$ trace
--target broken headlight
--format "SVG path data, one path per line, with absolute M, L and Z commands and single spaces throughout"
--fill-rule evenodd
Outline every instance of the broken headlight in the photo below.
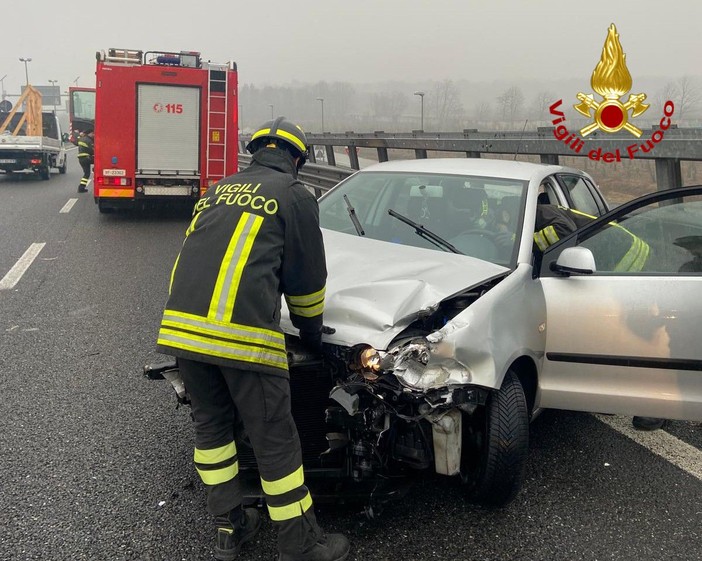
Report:
M 355 348 L 349 368 L 360 373 L 368 381 L 374 381 L 378 379 L 382 366 L 382 354 L 371 346 L 363 345 Z

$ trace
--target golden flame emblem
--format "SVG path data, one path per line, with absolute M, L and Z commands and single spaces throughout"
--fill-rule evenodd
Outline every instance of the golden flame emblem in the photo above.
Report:
M 631 109 L 631 119 L 643 114 L 650 106 L 643 103 L 647 95 L 643 93 L 629 95 L 629 100 L 623 103 L 619 99 L 632 88 L 632 79 L 626 64 L 626 56 L 623 51 L 615 25 L 611 24 L 602 52 L 601 58 L 591 76 L 591 88 L 605 99 L 600 102 L 595 100 L 593 94 L 577 93 L 577 99 L 581 102 L 573 106 L 577 111 L 588 118 L 594 118 L 594 122 L 580 130 L 580 135 L 585 136 L 598 129 L 611 133 L 624 129 L 638 138 L 643 134 L 641 130 L 629 122 L 629 113 Z M 594 110 L 594 117 L 590 112 Z

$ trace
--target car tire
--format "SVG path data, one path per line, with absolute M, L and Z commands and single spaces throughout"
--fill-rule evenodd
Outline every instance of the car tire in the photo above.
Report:
M 44 166 L 42 166 L 39 170 L 39 174 L 42 180 L 49 180 L 50 178 L 50 169 L 48 165 Z
M 67 159 L 65 159 L 63 165 L 58 168 L 60 174 L 66 174 L 67 170 Z
M 497 507 L 503 506 L 510 502 L 521 488 L 525 466 L 528 455 L 529 431 L 529 414 L 524 391 L 516 374 L 510 370 L 506 375 L 501 388 L 492 392 L 485 406 L 480 408 L 473 415 L 464 414 L 462 445 L 461 474 L 469 500 L 488 506 Z

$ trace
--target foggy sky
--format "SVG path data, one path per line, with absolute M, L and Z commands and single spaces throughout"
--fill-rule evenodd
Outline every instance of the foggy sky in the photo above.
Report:
M 615 22 L 634 82 L 641 76 L 676 79 L 683 75 L 700 76 L 702 49 L 702 2 L 695 0 L 660 1 L 592 0 L 585 2 L 555 0 L 333 0 L 203 1 L 199 2 L 134 0 L 79 2 L 75 0 L 3 0 L 0 58 L 0 77 L 8 94 L 18 94 L 25 81 L 25 67 L 18 57 L 33 58 L 28 65 L 29 81 L 35 85 L 48 85 L 48 79 L 57 80 L 63 91 L 78 78 L 78 86 L 94 86 L 95 52 L 113 47 L 145 50 L 200 51 L 206 60 L 237 63 L 240 83 L 258 86 L 343 81 L 358 84 L 390 81 L 505 80 L 518 84 L 520 80 L 558 80 L 582 76 L 586 84 L 599 58 L 609 25 Z

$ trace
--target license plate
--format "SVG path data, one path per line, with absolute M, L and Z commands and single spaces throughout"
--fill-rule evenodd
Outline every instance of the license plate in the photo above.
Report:
M 169 187 L 157 186 L 144 186 L 144 194 L 148 196 L 186 196 L 190 195 L 191 191 L 189 186 L 173 186 Z
M 0 159 L 0 164 L 6 164 L 17 163 L 17 160 L 15 159 Z
M 122 169 L 104 169 L 103 172 L 103 176 L 123 177 L 126 176 L 126 170 Z

